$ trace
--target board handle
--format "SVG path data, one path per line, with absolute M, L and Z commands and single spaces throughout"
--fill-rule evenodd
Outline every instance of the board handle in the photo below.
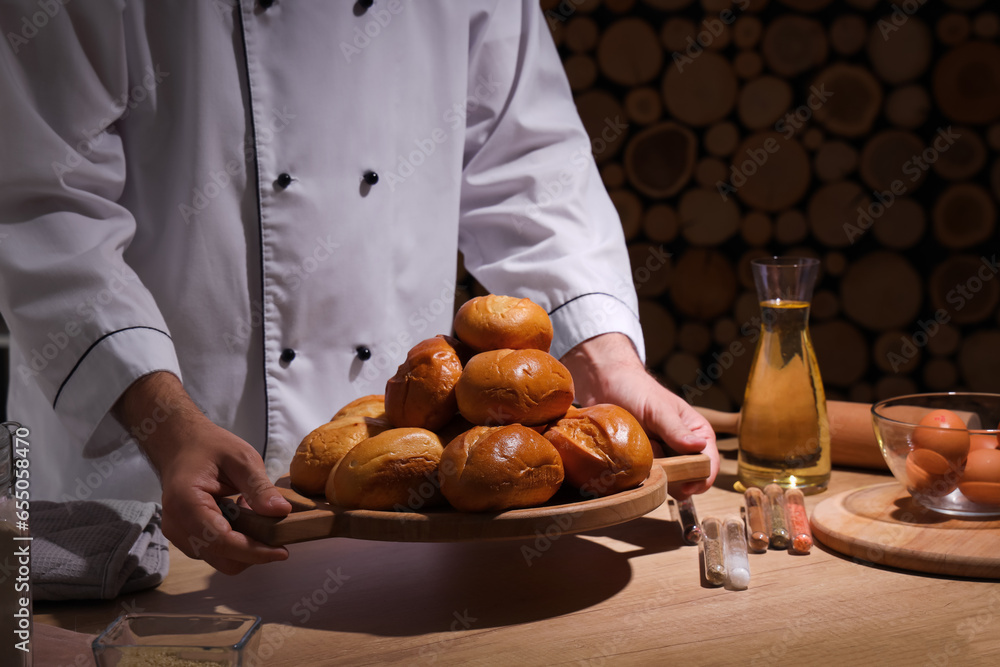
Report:
M 654 465 L 659 465 L 666 474 L 668 483 L 697 481 L 707 479 L 711 473 L 711 460 L 707 455 L 701 454 L 674 456 L 654 459 Z

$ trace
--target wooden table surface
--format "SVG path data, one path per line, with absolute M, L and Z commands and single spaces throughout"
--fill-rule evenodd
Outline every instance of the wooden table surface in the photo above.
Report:
M 672 502 L 642 518 L 588 534 L 512 542 L 411 544 L 335 539 L 291 545 L 289 561 L 252 568 L 232 578 L 172 550 L 170 575 L 158 589 L 105 602 L 36 603 L 36 622 L 95 634 L 124 610 L 158 612 L 234 612 L 260 615 L 265 622 L 261 644 L 262 665 L 543 665 L 664 664 L 673 658 L 685 665 L 1000 665 L 1000 585 L 993 581 L 925 575 L 858 563 L 818 545 L 805 557 L 776 551 L 750 556 L 751 584 L 745 592 L 708 587 L 701 576 L 698 548 L 683 545 Z M 700 518 L 738 512 L 743 498 L 732 490 L 736 461 L 727 456 L 715 488 L 694 499 Z M 828 492 L 805 499 L 808 508 L 839 491 L 892 480 L 889 475 L 835 469 Z M 60 656 L 58 662 L 46 660 L 46 652 L 76 640 L 86 653 L 85 638 L 59 633 L 60 641 L 36 641 L 36 665 L 87 664 Z M 47 626 L 39 637 L 59 631 Z

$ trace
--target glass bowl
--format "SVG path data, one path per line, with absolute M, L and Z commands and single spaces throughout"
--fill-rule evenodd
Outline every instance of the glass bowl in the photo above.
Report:
M 910 395 L 884 400 L 872 406 L 873 426 L 882 454 L 896 479 L 902 483 L 917 503 L 932 510 L 953 516 L 966 517 L 1000 516 L 1000 428 L 1000 394 L 949 392 Z M 947 410 L 959 415 L 967 428 L 920 425 L 921 420 L 935 410 Z M 991 449 L 993 453 L 975 453 L 982 449 Z
M 203 665 L 207 667 L 242 667 L 255 664 L 260 637 L 261 617 L 231 614 L 159 614 L 131 613 L 121 615 L 93 641 L 92 647 L 97 667 L 126 667 L 130 665 Z

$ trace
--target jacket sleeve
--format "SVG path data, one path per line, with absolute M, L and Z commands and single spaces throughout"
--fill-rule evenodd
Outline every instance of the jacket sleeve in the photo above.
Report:
M 591 143 L 582 126 L 558 55 L 536 1 L 523 0 L 518 8 L 502 2 L 493 13 L 487 7 L 473 11 L 470 21 L 470 57 L 459 243 L 468 269 L 489 291 L 529 297 L 550 311 L 556 333 L 551 353 L 558 358 L 577 343 L 606 332 L 622 332 L 630 337 L 641 357 L 645 354 L 635 293 L 626 246 L 618 215 L 602 184 L 591 151 Z M 624 118 L 608 119 L 610 128 L 625 131 Z
M 0 138 L 4 157 L 0 164 L 0 311 L 11 329 L 11 382 L 35 383 L 70 433 L 86 441 L 125 388 L 141 375 L 158 369 L 180 373 L 173 343 L 154 299 L 123 258 L 137 226 L 134 218 L 118 202 L 126 180 L 126 166 L 116 122 L 129 112 L 130 97 L 121 6 L 111 2 L 71 4 L 27 0 L 0 3 L 0 25 L 4 38 L 0 47 Z

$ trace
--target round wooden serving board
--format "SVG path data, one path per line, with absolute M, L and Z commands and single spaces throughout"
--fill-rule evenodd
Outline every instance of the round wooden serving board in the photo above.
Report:
M 283 519 L 260 516 L 226 498 L 222 502 L 223 512 L 237 530 L 261 542 L 274 546 L 334 537 L 406 542 L 450 542 L 533 538 L 540 534 L 550 537 L 593 530 L 639 518 L 660 506 L 665 501 L 667 475 L 660 466 L 653 466 L 650 475 L 639 487 L 602 498 L 578 501 L 565 488 L 544 506 L 493 513 L 464 513 L 445 508 L 424 512 L 346 510 L 319 499 L 301 496 L 289 488 L 287 476 L 279 479 L 276 485 L 293 505 L 293 512 Z
M 948 516 L 926 509 L 912 500 L 904 487 L 895 481 L 844 492 L 820 502 L 813 510 L 811 524 L 816 538 L 832 549 L 861 561 L 904 569 L 943 575 L 1000 579 L 1000 519 L 964 519 Z

